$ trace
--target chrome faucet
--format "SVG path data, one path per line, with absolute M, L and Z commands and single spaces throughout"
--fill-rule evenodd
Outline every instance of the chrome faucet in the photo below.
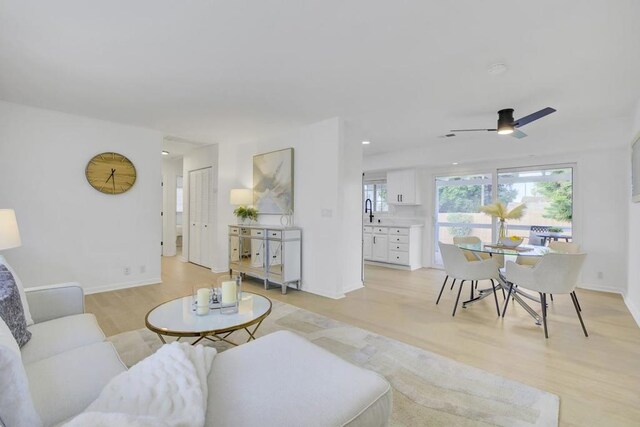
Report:
M 372 200 L 370 199 L 366 199 L 365 202 L 365 215 L 368 211 L 369 213 L 370 224 L 371 222 L 372 224 L 374 216 L 372 209 Z

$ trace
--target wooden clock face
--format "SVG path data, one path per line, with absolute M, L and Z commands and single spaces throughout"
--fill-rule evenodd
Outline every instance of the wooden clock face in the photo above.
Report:
M 92 187 L 101 192 L 107 194 L 120 194 L 129 190 L 134 184 L 136 180 L 136 169 L 132 162 L 126 157 L 120 154 L 112 152 L 106 152 L 97 155 L 90 160 L 86 167 L 85 173 L 88 181 Z

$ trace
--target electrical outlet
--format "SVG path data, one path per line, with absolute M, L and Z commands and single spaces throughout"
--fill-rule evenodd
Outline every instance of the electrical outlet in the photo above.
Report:
M 604 275 L 602 271 L 599 271 L 597 274 L 597 278 L 601 280 L 604 278 Z
M 130 267 L 124 267 L 123 271 L 124 273 L 124 275 L 129 275 L 131 274 Z
M 139 268 L 140 273 L 143 274 L 146 272 L 146 267 L 145 265 L 141 265 Z

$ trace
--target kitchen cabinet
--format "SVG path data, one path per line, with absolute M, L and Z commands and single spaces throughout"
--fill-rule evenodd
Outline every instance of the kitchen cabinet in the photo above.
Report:
M 372 251 L 371 259 L 375 261 L 386 262 L 388 259 L 388 236 L 381 234 L 373 234 L 373 238 Z
M 363 256 L 365 263 L 373 264 L 396 268 L 414 270 L 422 267 L 421 261 L 422 253 L 421 249 L 422 241 L 422 225 L 397 226 L 377 225 L 375 226 L 364 226 L 363 231 Z
M 372 249 L 373 241 L 373 237 L 371 233 L 365 233 L 363 236 L 363 255 L 365 259 L 371 259 L 373 254 Z
M 391 171 L 387 172 L 387 201 L 389 204 L 402 205 L 420 205 L 420 193 L 419 182 L 417 177 L 417 173 L 415 169 L 408 169 L 406 170 Z

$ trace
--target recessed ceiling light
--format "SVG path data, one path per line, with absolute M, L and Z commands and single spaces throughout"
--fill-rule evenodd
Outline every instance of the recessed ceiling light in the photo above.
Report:
M 453 166 L 460 164 L 457 162 L 453 162 L 452 165 L 455 165 Z
M 170 154 L 168 151 L 164 150 L 162 151 L 162 155 L 166 156 Z
M 362 141 L 362 144 L 364 145 L 368 145 L 372 142 L 368 141 Z
M 503 63 L 497 63 L 490 65 L 487 70 L 489 74 L 494 75 L 498 75 L 503 73 L 507 70 L 507 66 Z

